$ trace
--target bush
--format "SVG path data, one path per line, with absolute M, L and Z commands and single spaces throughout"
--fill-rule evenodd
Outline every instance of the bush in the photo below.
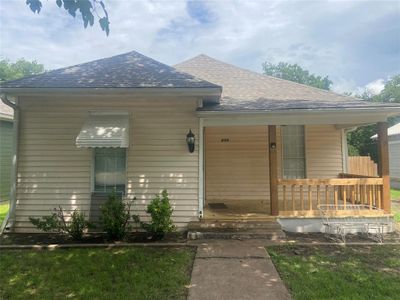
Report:
M 83 212 L 79 212 L 76 208 L 70 216 L 70 222 L 66 222 L 65 213 L 60 205 L 59 208 L 54 208 L 54 213 L 50 216 L 44 216 L 40 218 L 29 217 L 30 222 L 43 232 L 55 231 L 60 233 L 69 235 L 72 239 L 77 240 L 81 240 L 83 236 L 84 231 L 89 228 L 94 227 L 91 223 L 87 221 Z
M 141 222 L 141 226 L 148 232 L 152 234 L 155 239 L 162 239 L 166 233 L 173 232 L 176 228 L 171 218 L 173 210 L 170 204 L 168 195 L 167 190 L 163 190 L 161 199 L 158 194 L 147 207 L 146 212 L 150 214 L 151 218 L 151 222 L 147 223 Z
M 114 190 L 108 197 L 108 199 L 101 209 L 102 214 L 100 220 L 104 230 L 107 234 L 110 239 L 114 240 L 123 239 L 131 228 L 129 221 L 132 220 L 137 223 L 139 222 L 139 217 L 135 215 L 131 215 L 130 209 L 132 202 L 125 203 L 122 199 L 122 196 L 118 195 Z

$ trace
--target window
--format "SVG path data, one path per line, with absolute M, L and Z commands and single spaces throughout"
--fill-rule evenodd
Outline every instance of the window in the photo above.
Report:
M 304 126 L 299 126 L 282 126 L 282 133 L 283 155 L 283 178 L 288 179 L 305 178 L 305 143 Z
M 125 193 L 126 159 L 126 149 L 122 148 L 94 148 L 94 192 L 108 193 L 116 189 L 117 192 Z

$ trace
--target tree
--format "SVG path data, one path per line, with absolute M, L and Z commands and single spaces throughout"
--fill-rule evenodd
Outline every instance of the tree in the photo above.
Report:
M 377 140 L 372 140 L 370 137 L 377 133 L 377 128 L 376 124 L 360 127 L 353 131 L 347 134 L 347 138 L 349 151 L 349 155 L 353 156 L 362 155 L 370 155 L 374 161 L 378 161 L 377 144 Z M 380 94 L 373 96 L 367 92 L 365 92 L 361 95 L 356 96 L 363 99 L 366 101 L 400 103 L 400 74 L 390 79 L 385 85 L 384 89 L 382 90 Z M 390 126 L 400 122 L 400 117 L 388 118 L 389 127 Z
M 84 28 L 87 28 L 88 25 L 93 26 L 94 24 L 95 14 L 99 20 L 99 24 L 101 28 L 105 32 L 108 37 L 109 33 L 109 17 L 103 1 L 99 0 L 56 0 L 56 3 L 59 8 L 63 7 L 69 14 L 75 18 L 78 11 L 80 12 L 83 22 Z M 42 8 L 42 0 L 26 0 L 26 3 L 34 13 L 38 13 L 39 14 Z M 98 13 L 98 8 L 101 9 L 103 16 L 101 17 Z
M 323 77 L 312 74 L 297 64 L 291 64 L 284 62 L 280 62 L 277 64 L 273 64 L 268 62 L 264 62 L 262 66 L 263 68 L 264 74 L 283 79 L 311 86 L 322 89 L 329 90 L 332 82 L 327 76 Z
M 20 59 L 13 63 L 6 59 L 2 59 L 0 62 L 0 82 L 3 81 L 12 80 L 24 77 L 42 73 L 44 72 L 44 68 L 43 64 L 40 64 L 35 61 L 28 61 L 24 59 Z
M 400 74 L 393 76 L 385 85 L 384 88 L 381 92 L 381 93 L 373 97 L 372 98 L 373 101 L 383 102 L 400 103 Z

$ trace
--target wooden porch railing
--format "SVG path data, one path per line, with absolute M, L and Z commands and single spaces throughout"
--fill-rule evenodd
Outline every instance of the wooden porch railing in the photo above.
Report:
M 281 201 L 281 205 L 280 214 L 299 214 L 302 212 L 307 212 L 311 213 L 317 211 L 319 204 L 332 204 L 336 206 L 338 211 L 346 211 L 346 206 L 348 203 L 353 204 L 360 204 L 365 206 L 366 210 L 373 211 L 382 207 L 382 196 L 383 178 L 336 178 L 332 179 L 278 179 L 278 184 Z

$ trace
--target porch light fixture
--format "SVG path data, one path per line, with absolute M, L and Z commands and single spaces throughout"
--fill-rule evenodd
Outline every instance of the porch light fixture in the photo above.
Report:
M 272 142 L 271 144 L 270 142 L 270 149 L 276 149 L 276 143 Z
M 191 128 L 189 132 L 186 136 L 186 140 L 188 147 L 189 152 L 192 153 L 194 152 L 195 148 L 195 135 L 192 133 Z

